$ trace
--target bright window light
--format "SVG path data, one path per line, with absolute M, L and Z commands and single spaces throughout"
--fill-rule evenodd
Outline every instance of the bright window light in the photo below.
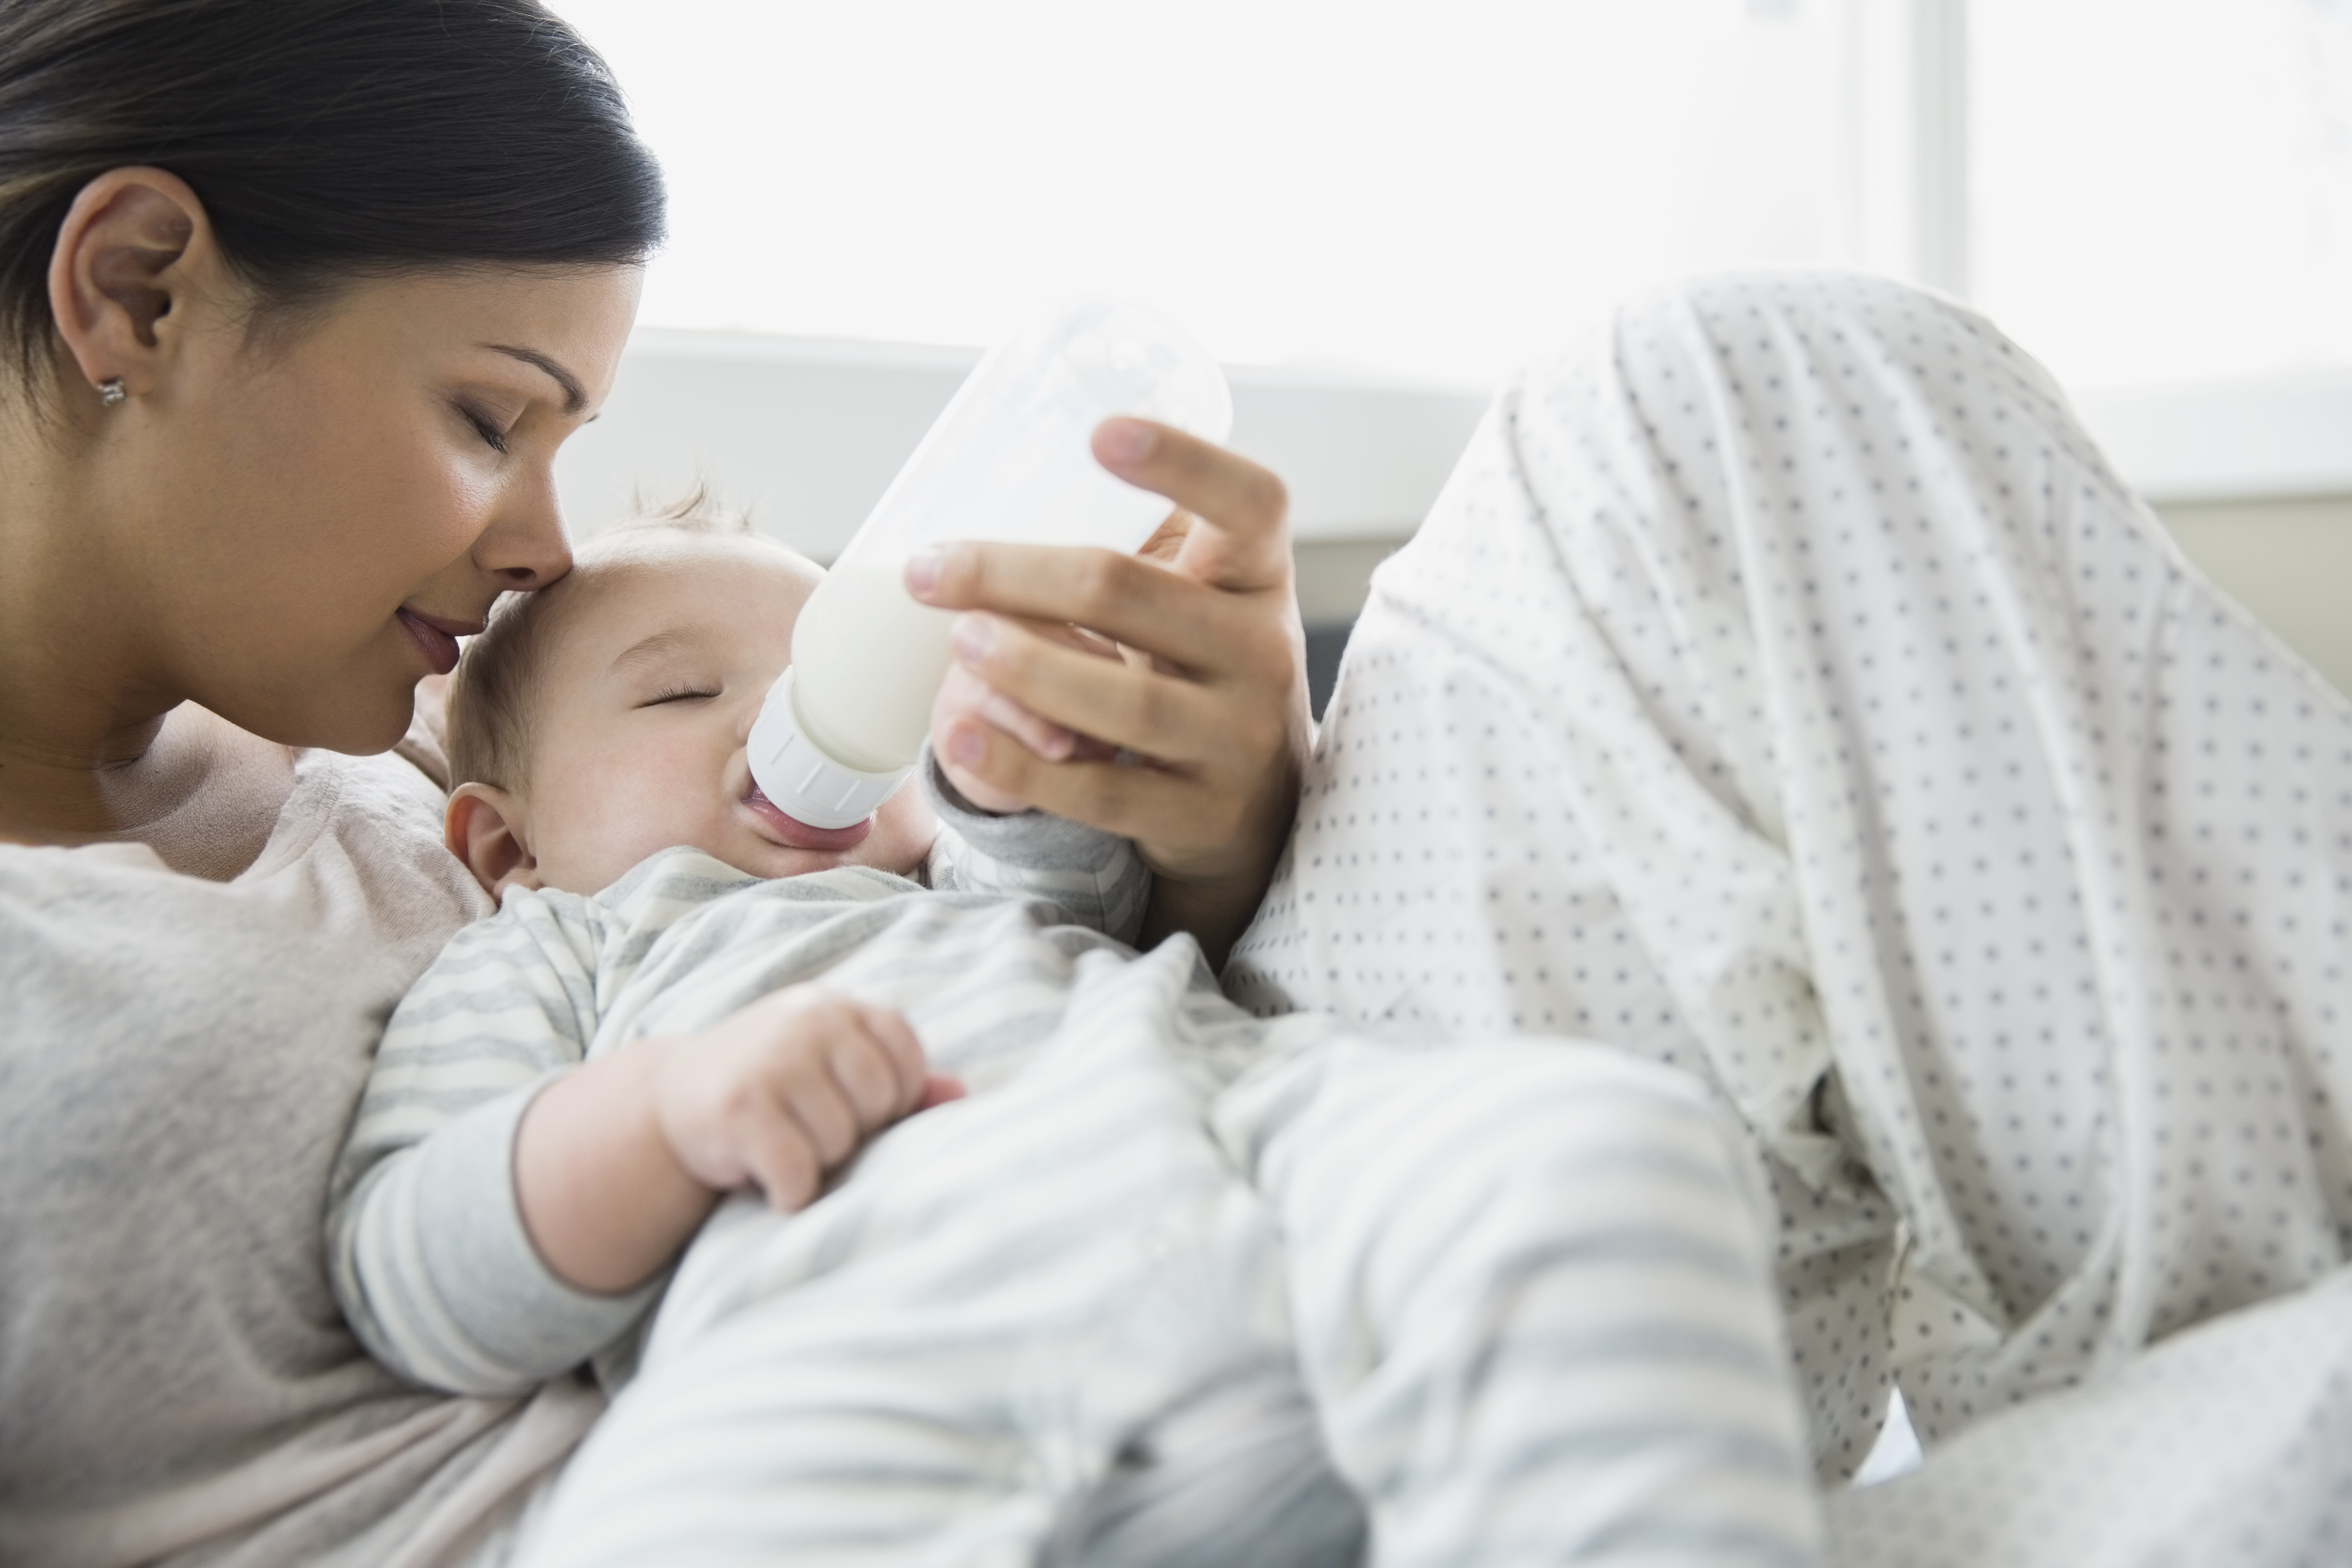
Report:
M 2352 8 L 2339 0 L 1971 0 L 1974 193 L 1978 300 L 2066 381 L 2088 385 L 2176 381 L 2352 363 Z
M 1561 340 L 1614 299 L 1673 272 L 1736 264 L 1872 262 L 1854 173 L 1888 130 L 1863 103 L 1903 74 L 1858 48 L 1864 21 L 1884 21 L 1904 0 L 554 0 L 613 64 L 672 181 L 674 237 L 648 275 L 646 324 L 917 342 L 983 343 L 1071 292 L 1113 291 L 1161 304 L 1227 361 L 1364 367 L 1476 385 Z M 2352 364 L 2352 0 L 1969 0 L 1971 296 L 2074 384 L 2124 384 Z
M 1362 366 L 1479 384 L 1568 333 L 1614 298 L 1673 271 L 1737 262 L 1825 260 L 1832 251 L 1823 179 L 1833 107 L 1819 33 L 1832 7 L 1769 0 L 1459 0 L 1442 5 L 1292 0 L 554 0 L 613 65 L 671 180 L 673 238 L 650 272 L 641 320 L 650 325 L 950 343 L 983 343 L 1058 299 L 1086 289 L 1147 299 L 1169 310 L 1227 361 Z

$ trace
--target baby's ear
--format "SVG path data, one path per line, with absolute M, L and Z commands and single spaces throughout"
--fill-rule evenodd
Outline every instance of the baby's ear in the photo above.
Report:
M 478 782 L 460 784 L 449 798 L 445 816 L 445 842 L 449 850 L 467 865 L 482 887 L 497 899 L 510 886 L 538 889 L 541 885 L 536 861 L 526 841 L 521 803 L 508 792 Z

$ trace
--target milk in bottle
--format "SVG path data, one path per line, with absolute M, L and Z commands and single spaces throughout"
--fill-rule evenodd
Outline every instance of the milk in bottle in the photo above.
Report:
M 1092 458 L 1091 433 L 1108 416 L 1140 416 L 1221 444 L 1231 431 L 1232 395 L 1217 365 L 1158 313 L 1135 304 L 1090 299 L 992 350 L 971 374 L 803 609 L 793 630 L 791 665 L 768 696 L 750 738 L 751 768 L 759 789 L 783 814 L 817 829 L 847 828 L 869 816 L 905 779 L 920 752 L 934 699 L 949 665 L 949 613 L 918 604 L 903 588 L 903 568 L 913 551 L 940 541 L 978 540 L 1137 549 L 1171 510 L 1168 501 L 1112 477 Z

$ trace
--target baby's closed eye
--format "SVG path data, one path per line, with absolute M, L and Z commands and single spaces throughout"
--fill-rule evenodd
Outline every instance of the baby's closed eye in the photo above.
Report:
M 665 687 L 635 705 L 640 709 L 674 703 L 713 700 L 720 694 L 718 689 L 689 685 L 680 685 L 672 687 Z

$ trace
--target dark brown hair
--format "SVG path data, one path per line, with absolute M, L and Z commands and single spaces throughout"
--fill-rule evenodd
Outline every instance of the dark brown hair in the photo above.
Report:
M 262 309 L 303 302 L 352 278 L 464 265 L 611 265 L 641 262 L 663 237 L 664 192 L 657 164 L 632 130 L 619 88 L 599 56 L 534 0 L 0 0 L 0 347 L 30 373 L 52 341 L 46 275 L 63 219 L 82 185 L 109 168 L 158 165 L 183 178 L 204 203 L 226 258 L 255 289 Z

